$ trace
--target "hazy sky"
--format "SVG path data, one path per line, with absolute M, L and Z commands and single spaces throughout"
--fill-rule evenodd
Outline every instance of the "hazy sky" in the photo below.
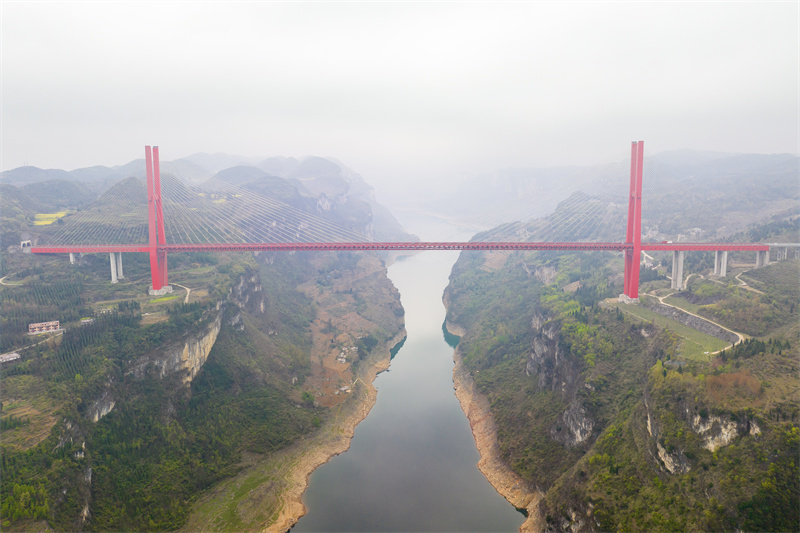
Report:
M 799 2 L 619 2 L 415 3 L 15 2 L 3 0 L 2 5 L 2 171 L 24 165 L 70 169 L 98 164 L 112 166 L 142 157 L 144 144 L 160 145 L 163 160 L 175 159 L 197 152 L 223 152 L 254 156 L 333 156 L 372 182 L 440 179 L 503 167 L 605 162 L 625 158 L 631 140 L 645 139 L 648 153 L 681 148 L 742 152 L 798 152 Z

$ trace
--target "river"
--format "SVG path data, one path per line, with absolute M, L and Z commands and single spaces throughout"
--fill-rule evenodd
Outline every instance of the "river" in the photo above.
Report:
M 331 531 L 517 531 L 525 517 L 500 496 L 476 467 L 479 457 L 469 424 L 454 394 L 452 377 L 453 349 L 444 340 L 442 329 L 445 313 L 441 298 L 458 252 L 430 251 L 401 259 L 389 267 L 389 277 L 399 290 L 406 315 L 407 340 L 393 360 L 389 371 L 379 375 L 374 384 L 378 391 L 377 402 L 365 420 L 357 426 L 350 449 L 317 469 L 312 475 L 303 500 L 309 511 L 291 531 L 296 532 Z M 452 226 L 418 215 L 403 220 L 405 227 L 425 240 L 467 240 L 470 234 L 455 234 Z

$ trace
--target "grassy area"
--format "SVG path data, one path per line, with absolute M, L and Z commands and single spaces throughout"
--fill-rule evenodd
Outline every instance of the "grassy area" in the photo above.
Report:
M 148 303 L 153 304 L 155 304 L 170 301 L 175 299 L 179 297 L 176 295 L 169 295 L 167 296 L 163 296 L 149 301 Z
M 205 494 L 195 505 L 189 521 L 181 531 L 211 530 L 236 532 L 251 529 L 259 529 L 269 518 L 273 518 L 277 511 L 279 491 L 277 495 L 272 488 L 286 486 L 289 470 L 297 461 L 295 447 L 271 458 L 257 463 L 246 468 L 234 478 L 224 481 Z M 243 513 L 239 506 L 245 506 L 254 495 L 255 490 L 259 495 L 259 508 Z
M 674 306 L 692 313 L 697 314 L 700 307 L 700 305 L 694 304 L 689 302 L 683 298 L 669 296 L 664 298 L 663 302 L 670 305 Z
M 15 450 L 22 450 L 29 449 L 45 439 L 49 434 L 56 421 L 55 414 L 56 406 L 48 394 L 46 384 L 42 378 L 29 375 L 4 377 L 1 396 L 2 400 L 2 412 L 3 420 L 12 416 L 18 419 L 27 419 L 31 423 L 18 427 L 3 431 L 2 436 L 3 445 Z
M 680 355 L 688 360 L 699 361 L 706 361 L 711 358 L 705 352 L 714 352 L 726 348 L 729 343 L 698 331 L 692 328 L 637 305 L 627 305 L 616 302 L 609 305 L 638 318 L 644 322 L 651 322 L 661 327 L 671 330 L 682 338 L 682 344 L 679 350 Z

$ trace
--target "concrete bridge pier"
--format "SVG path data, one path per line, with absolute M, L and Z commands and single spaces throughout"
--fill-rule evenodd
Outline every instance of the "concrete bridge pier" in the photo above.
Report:
M 111 281 L 111 283 L 118 283 L 117 268 L 117 263 L 114 251 L 109 253 L 110 259 Z
M 117 252 L 116 255 L 116 265 L 117 275 L 119 279 L 124 279 L 123 269 L 122 256 L 122 252 Z
M 769 265 L 770 261 L 769 255 L 769 251 L 767 250 L 765 251 L 757 251 L 756 262 L 756 268 L 760 268 Z
M 682 290 L 684 288 L 683 283 L 683 270 L 685 254 L 685 251 L 681 250 L 682 251 L 673 251 L 672 279 L 671 284 L 672 289 Z
M 726 277 L 727 273 L 728 251 L 721 251 L 717 250 L 719 251 L 715 251 L 715 258 L 714 275 L 720 277 Z

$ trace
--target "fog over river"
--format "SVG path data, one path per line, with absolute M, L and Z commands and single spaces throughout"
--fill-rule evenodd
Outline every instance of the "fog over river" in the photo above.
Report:
M 309 511 L 291 531 L 296 532 L 331 531 L 517 531 L 525 517 L 499 495 L 477 468 L 479 456 L 468 422 L 453 391 L 453 350 L 444 340 L 442 329 L 445 313 L 442 297 L 453 264 L 459 252 L 428 251 L 399 260 L 389 267 L 389 277 L 399 290 L 406 317 L 407 340 L 393 360 L 389 371 L 379 375 L 375 382 L 378 392 L 377 403 L 364 421 L 357 426 L 350 449 L 317 469 L 312 475 L 304 500 Z M 406 229 L 424 240 L 468 240 L 471 234 L 429 217 L 416 214 L 401 220 Z

